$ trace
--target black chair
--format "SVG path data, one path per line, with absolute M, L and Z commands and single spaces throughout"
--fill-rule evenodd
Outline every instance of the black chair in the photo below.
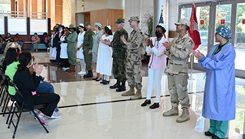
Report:
M 15 135 L 18 127 L 22 112 L 27 112 L 31 111 L 35 117 L 39 122 L 47 133 L 49 133 L 49 132 L 42 122 L 40 120 L 37 115 L 34 111 L 34 110 L 35 109 L 40 109 L 45 107 L 45 104 L 37 105 L 34 106 L 34 108 L 30 110 L 31 109 L 26 109 L 24 106 L 24 101 L 22 101 L 22 103 L 21 104 L 16 101 L 14 97 L 11 97 L 11 99 L 14 103 L 13 106 L 15 106 L 11 109 L 10 107 L 11 111 L 11 113 L 10 120 L 8 124 L 8 128 L 10 128 L 11 123 L 14 127 L 15 128 L 14 131 L 12 138 L 15 138 Z M 16 90 L 16 95 L 19 95 L 20 96 L 22 100 L 24 99 L 22 94 L 21 93 L 18 89 L 16 85 L 16 84 L 12 83 L 14 82 L 9 82 L 9 85 L 15 88 Z M 17 119 L 16 123 L 14 123 L 13 118 L 14 115 L 16 115 Z

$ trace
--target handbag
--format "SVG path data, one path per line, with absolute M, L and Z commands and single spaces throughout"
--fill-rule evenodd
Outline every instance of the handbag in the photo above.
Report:
M 56 47 L 51 47 L 50 50 L 50 60 L 56 60 L 56 56 L 57 50 L 56 52 Z

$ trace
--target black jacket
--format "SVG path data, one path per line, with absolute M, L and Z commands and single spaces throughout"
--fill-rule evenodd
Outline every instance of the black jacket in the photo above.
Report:
M 14 81 L 16 84 L 18 88 L 22 95 L 23 95 L 24 99 L 23 99 L 25 107 L 29 109 L 33 109 L 34 107 L 34 101 L 33 97 L 32 92 L 36 90 L 39 84 L 42 79 L 41 77 L 37 77 L 34 72 L 33 75 L 31 75 L 28 68 L 26 66 L 24 69 L 20 70 L 17 71 L 14 76 Z

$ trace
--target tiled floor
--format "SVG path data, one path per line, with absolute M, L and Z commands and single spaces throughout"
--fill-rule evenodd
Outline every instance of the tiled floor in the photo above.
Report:
M 37 122 L 33 118 L 29 113 L 25 113 L 22 117 L 16 136 L 17 139 L 27 139 L 32 138 L 39 139 L 81 139 L 79 138 L 86 139 L 209 139 L 202 134 L 209 126 L 208 121 L 201 116 L 203 93 L 205 74 L 201 72 L 195 72 L 192 76 L 193 79 L 189 80 L 188 89 L 191 101 L 191 120 L 187 122 L 179 124 L 175 122 L 177 117 L 162 117 L 162 112 L 170 108 L 170 99 L 167 87 L 167 80 L 166 75 L 163 75 L 162 82 L 162 90 L 161 107 L 155 110 L 151 110 L 147 107 L 143 108 L 140 105 L 145 99 L 135 100 L 129 100 L 129 97 L 122 97 L 121 94 L 109 89 L 109 85 L 102 85 L 97 82 L 89 80 L 85 80 L 79 75 L 75 73 L 66 73 L 49 64 L 49 61 L 47 53 L 37 53 L 36 55 L 38 63 L 44 63 L 44 65 L 48 65 L 42 73 L 46 79 L 52 81 L 55 88 L 55 92 L 60 95 L 61 99 L 59 103 L 60 111 L 63 115 L 61 119 L 53 120 L 47 119 L 48 122 L 46 126 L 50 132 L 48 135 Z M 237 78 L 237 111 L 236 120 L 230 121 L 229 131 L 228 135 L 230 139 L 242 139 L 245 131 L 245 80 Z M 13 128 L 12 126 L 9 130 L 5 124 L 6 117 L 3 118 L 0 114 L 0 139 L 12 138 Z M 147 86 L 147 77 L 143 77 L 143 95 L 145 98 Z M 111 85 L 116 81 L 112 78 L 110 85 Z

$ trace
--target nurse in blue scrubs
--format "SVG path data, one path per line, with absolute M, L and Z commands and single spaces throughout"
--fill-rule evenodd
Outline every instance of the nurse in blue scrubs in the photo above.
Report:
M 193 55 L 198 59 L 198 63 L 202 68 L 206 69 L 206 80 L 204 94 L 203 108 L 202 113 L 203 117 L 210 119 L 210 126 L 209 130 L 205 134 L 206 136 L 210 136 L 214 139 L 220 139 L 225 138 L 228 130 L 228 124 L 229 120 L 235 119 L 235 108 L 236 108 L 235 104 L 236 100 L 235 85 L 235 60 L 236 54 L 233 45 L 229 41 L 232 36 L 230 29 L 223 25 L 220 25 L 216 30 L 215 39 L 219 44 L 212 47 L 209 53 L 205 56 L 199 51 L 193 51 Z

